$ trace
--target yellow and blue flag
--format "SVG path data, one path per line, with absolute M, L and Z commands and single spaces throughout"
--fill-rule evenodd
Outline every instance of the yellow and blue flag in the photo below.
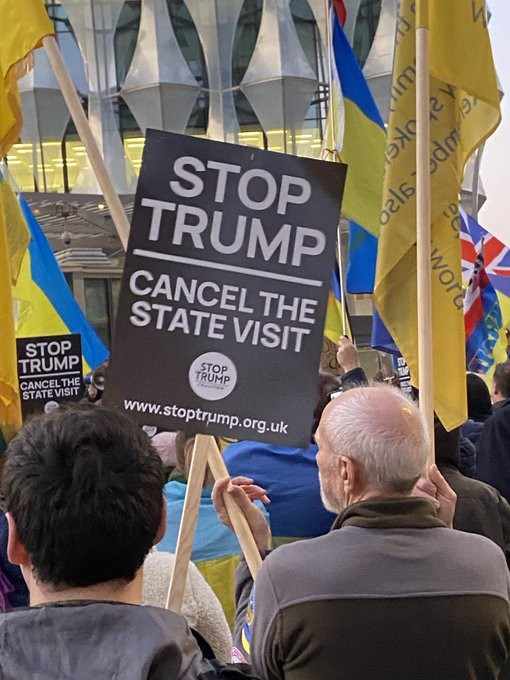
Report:
M 21 409 L 18 385 L 14 318 L 13 313 L 12 285 L 16 282 L 24 255 L 30 238 L 26 224 L 21 214 L 14 193 L 0 173 L 0 326 L 2 330 L 2 348 L 0 354 L 0 454 L 3 449 L 3 443 L 8 442 L 21 426 Z
M 348 169 L 342 204 L 342 212 L 349 220 L 349 240 L 346 290 L 352 293 L 365 293 L 373 291 L 384 169 L 384 158 L 386 139 L 384 124 L 355 55 L 342 27 L 345 20 L 345 9 L 342 3 L 335 2 L 335 10 L 330 13 L 332 77 L 330 106 L 325 146 L 325 154 L 348 164 Z
M 445 427 L 450 430 L 466 420 L 465 346 L 459 229 L 459 194 L 467 159 L 500 123 L 499 97 L 486 19 L 484 2 L 469 3 L 464 0 L 429 0 L 430 68 L 430 111 L 431 143 L 429 153 L 431 184 L 431 254 L 432 286 L 434 407 Z M 385 173 L 374 299 L 381 318 L 410 368 L 413 386 L 419 387 L 418 362 L 416 249 L 416 94 L 415 3 L 411 0 L 402 0 L 398 5 L 398 30 L 391 90 L 390 114 L 385 159 Z M 445 380 L 445 366 L 449 380 Z
M 510 359 L 510 352 L 508 348 L 508 340 L 506 332 L 510 327 L 510 297 L 498 291 L 497 294 L 501 311 L 502 319 L 502 327 L 500 331 L 499 340 L 494 348 L 493 353 L 495 364 L 503 362 Z M 492 372 L 488 371 L 488 376 L 492 377 Z
M 336 264 L 331 274 L 330 287 L 327 305 L 324 331 L 324 335 L 335 344 L 339 341 L 341 335 L 346 334 L 351 335 L 350 330 L 344 326 L 342 291 L 339 272 L 338 264 Z
M 2 351 L 0 355 L 0 438 L 2 442 L 8 441 L 21 426 L 21 412 L 16 365 L 15 329 L 11 291 L 11 285 L 16 281 L 22 257 L 29 240 L 28 230 L 23 220 L 18 217 L 16 198 L 0 174 L 0 326 L 2 330 Z M 55 32 L 41 0 L 26 0 L 19 2 L 0 0 L 0 16 L 2 20 L 2 35 L 0 41 L 0 159 L 4 156 L 18 139 L 22 124 L 22 120 L 17 81 L 31 67 L 31 51 L 42 44 L 42 38 Z
M 332 151 L 338 154 L 340 160 L 349 164 L 342 204 L 342 211 L 347 218 L 354 221 L 374 236 L 378 236 L 384 169 L 385 134 L 384 124 L 353 51 L 349 43 L 336 13 L 331 12 L 332 59 L 334 63 L 332 70 L 333 78 L 338 77 L 343 100 L 343 138 L 340 140 L 340 128 L 338 132 L 335 147 Z M 329 118 L 334 120 L 335 111 L 330 110 Z
M 17 337 L 30 337 L 79 333 L 81 337 L 83 360 L 83 371 L 88 372 L 101 364 L 108 357 L 108 351 L 86 318 L 72 294 L 47 240 L 24 198 L 20 195 L 19 203 L 30 232 L 30 243 L 22 262 L 20 271 L 16 284 L 13 289 L 13 294 L 17 307 L 17 316 L 16 333 Z

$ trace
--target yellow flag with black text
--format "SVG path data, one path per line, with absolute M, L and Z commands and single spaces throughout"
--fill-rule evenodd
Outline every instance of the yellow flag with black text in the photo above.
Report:
M 500 123 L 499 96 L 486 20 L 486 10 L 483 0 L 429 0 L 430 60 L 430 98 L 431 250 L 433 321 L 434 407 L 444 425 L 449 429 L 461 424 L 466 418 L 465 348 L 459 231 L 460 227 L 459 196 L 466 161 Z M 397 34 L 385 161 L 385 173 L 374 299 L 378 312 L 410 368 L 413 384 L 419 388 L 418 361 L 416 248 L 416 120 L 415 1 L 403 0 L 398 3 Z
M 32 64 L 32 50 L 40 47 L 45 36 L 54 34 L 53 24 L 49 18 L 42 0 L 0 0 L 0 15 L 2 22 L 2 27 L 0 43 L 0 157 L 4 156 L 12 145 L 17 142 L 22 125 L 21 109 L 17 84 L 17 79 L 23 76 L 30 68 Z
M 0 354 L 0 433 L 6 442 L 14 435 L 21 425 L 21 410 L 18 383 L 15 336 L 15 325 L 13 310 L 12 286 L 16 281 L 29 240 L 29 232 L 18 205 L 16 197 L 5 179 L 0 175 L 0 326 L 2 330 L 2 348 Z

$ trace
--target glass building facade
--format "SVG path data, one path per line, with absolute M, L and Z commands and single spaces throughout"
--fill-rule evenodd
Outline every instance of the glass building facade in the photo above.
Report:
M 325 124 L 328 96 L 325 1 L 287 0 L 53 0 L 45 4 L 56 28 L 57 39 L 119 193 L 133 194 L 141 161 L 145 128 L 151 127 L 235 142 L 300 155 L 319 157 Z M 92 174 L 83 144 L 79 139 L 42 49 L 36 52 L 36 68 L 20 84 L 25 123 L 19 144 L 14 145 L 7 158 L 8 167 L 19 188 L 25 192 L 100 193 Z M 367 61 L 381 14 L 382 0 L 347 1 L 348 14 L 356 19 L 348 29 L 361 66 Z
M 327 35 L 326 1 L 322 0 L 48 0 L 46 6 L 55 26 L 58 42 L 117 192 L 123 196 L 129 212 L 141 163 L 145 130 L 149 127 L 319 158 L 326 120 L 328 100 Z M 43 49 L 35 53 L 35 69 L 19 82 L 25 123 L 19 140 L 5 159 L 12 178 L 28 199 L 55 251 L 62 251 L 61 264 L 76 297 L 105 341 L 110 341 L 123 255 L 84 148 L 77 134 Z M 392 63 L 396 0 L 345 0 L 348 18 L 345 28 L 384 116 Z

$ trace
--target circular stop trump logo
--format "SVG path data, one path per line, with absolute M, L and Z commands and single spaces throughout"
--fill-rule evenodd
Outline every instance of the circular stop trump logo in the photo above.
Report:
M 189 373 L 189 383 L 191 388 L 196 395 L 209 401 L 215 401 L 220 400 L 230 395 L 236 386 L 237 378 L 237 370 L 230 358 L 223 354 L 218 352 L 207 352 L 197 357 L 190 366 Z

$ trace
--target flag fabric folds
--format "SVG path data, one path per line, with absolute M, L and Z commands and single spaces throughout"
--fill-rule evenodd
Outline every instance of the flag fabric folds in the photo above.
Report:
M 14 319 L 13 314 L 12 285 L 17 280 L 23 256 L 29 241 L 29 232 L 20 212 L 15 195 L 3 176 L 0 173 L 0 326 L 2 330 L 2 348 L 0 354 L 0 438 L 7 441 L 14 435 L 21 425 L 21 410 L 18 386 Z
M 349 329 L 344 329 L 343 319 L 342 295 L 338 263 L 332 272 L 326 312 L 324 335 L 335 344 L 337 344 L 341 335 L 349 332 Z
M 497 342 L 492 349 L 492 356 L 496 364 L 507 360 L 507 341 L 505 329 L 510 327 L 510 249 L 490 233 L 461 208 L 461 228 L 460 232 L 462 256 L 463 279 L 468 281 L 473 274 L 478 252 L 483 252 L 485 270 L 496 292 L 502 315 L 502 325 Z M 486 379 L 491 379 L 494 367 L 494 363 L 487 368 Z
M 496 292 L 490 281 L 484 266 L 483 249 L 481 248 L 475 263 L 474 271 L 469 283 L 464 300 L 464 313 L 466 344 L 466 366 L 471 372 L 486 373 L 490 367 L 494 363 L 493 350 L 499 339 L 499 332 L 502 326 L 502 316 Z
M 460 241 L 458 237 L 459 195 L 466 160 L 494 130 L 500 122 L 499 97 L 483 3 L 469 3 L 464 0 L 429 0 L 430 38 L 430 113 L 431 135 L 430 158 L 431 190 L 431 266 L 432 270 L 434 407 L 445 427 L 450 430 L 466 420 L 466 404 L 463 302 L 460 257 Z M 396 48 L 390 100 L 390 113 L 385 160 L 385 173 L 374 299 L 380 316 L 410 367 L 413 385 L 419 386 L 418 363 L 416 258 L 416 185 L 415 24 L 414 1 L 404 0 L 399 3 Z M 465 45 L 477 46 L 466 52 Z M 445 381 L 445 366 L 449 372 Z
M 505 295 L 510 297 L 510 248 L 500 241 L 461 209 L 461 229 L 460 233 L 461 241 L 463 274 L 468 277 L 472 274 L 476 260 L 477 254 L 481 249 L 483 255 L 485 269 L 494 288 Z
M 350 293 L 356 293 L 360 294 L 373 293 L 374 287 L 378 243 L 378 239 L 355 222 L 349 220 L 349 233 L 348 258 L 346 276 L 346 290 Z
M 29 233 L 19 211 L 15 197 L 3 177 L 0 174 L 0 320 L 2 331 L 2 351 L 0 355 L 0 420 L 1 440 L 8 441 L 21 425 L 21 413 L 16 365 L 15 325 L 11 292 L 11 285 L 16 281 L 22 258 L 29 240 Z M 53 25 L 48 16 L 41 0 L 28 0 L 13 2 L 9 0 L 0 0 L 0 13 L 3 28 L 0 43 L 0 159 L 4 156 L 18 139 L 22 124 L 17 79 L 26 73 L 31 65 L 31 51 L 40 45 L 43 37 L 54 33 Z
M 341 211 L 349 220 L 349 239 L 346 287 L 349 292 L 356 293 L 372 292 L 373 284 L 381 202 L 385 143 L 385 130 L 383 122 L 355 55 L 342 28 L 346 15 L 343 2 L 334 1 L 335 11 L 330 13 L 331 56 L 331 94 L 325 142 L 326 156 L 349 164 Z
M 17 307 L 17 319 L 16 336 L 21 337 L 28 337 L 77 333 L 81 335 L 83 362 L 83 371 L 88 372 L 101 364 L 108 357 L 108 351 L 84 315 L 72 294 L 47 240 L 24 198 L 20 196 L 19 202 L 25 219 L 30 231 L 31 240 L 22 262 L 20 273 L 13 292 Z
M 343 140 L 337 140 L 337 148 L 341 161 L 349 164 L 341 210 L 347 218 L 354 221 L 374 236 L 378 235 L 381 200 L 381 191 L 384 169 L 385 132 L 383 122 L 353 51 L 336 15 L 332 13 L 331 27 L 332 43 L 333 74 L 337 73 L 343 98 L 344 118 Z
M 54 34 L 53 24 L 48 16 L 42 0 L 0 0 L 0 15 L 2 19 L 2 36 L 0 42 L 0 158 L 4 156 L 12 145 L 18 140 L 22 125 L 21 111 L 17 83 L 17 79 L 23 76 L 30 68 L 32 64 L 31 53 L 33 49 L 40 47 L 45 36 Z

